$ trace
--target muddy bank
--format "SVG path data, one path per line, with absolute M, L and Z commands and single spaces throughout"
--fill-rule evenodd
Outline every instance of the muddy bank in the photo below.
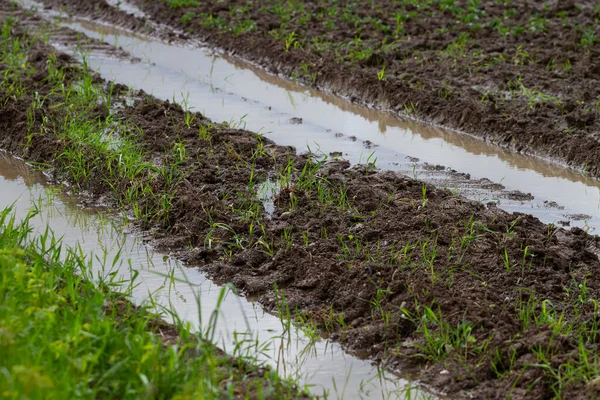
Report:
M 35 42 L 25 54 L 27 69 L 3 59 L 0 69 L 5 75 L 0 94 L 0 147 L 53 168 L 56 179 L 70 182 L 72 190 L 89 193 L 94 200 L 129 210 L 154 244 L 209 272 L 217 280 L 233 283 L 241 292 L 255 296 L 275 311 L 297 313 L 297 317 L 346 344 L 350 350 L 369 355 L 393 369 L 417 369 L 420 378 L 445 392 L 482 397 L 544 398 L 554 395 L 585 397 L 597 372 L 597 313 L 595 300 L 600 289 L 600 278 L 592 273 L 598 268 L 597 239 L 576 228 L 571 231 L 543 224 L 531 216 L 501 212 L 395 173 L 376 170 L 372 165 L 349 168 L 349 163 L 296 155 L 295 149 L 279 146 L 257 134 L 213 123 L 176 105 L 88 76 L 67 56 L 58 54 Z M 112 92 L 97 106 L 60 107 L 67 99 L 55 88 L 59 82 L 68 87 L 90 80 L 95 92 Z M 98 124 L 89 132 L 110 128 L 106 135 L 112 145 L 87 141 L 87 136 L 72 134 L 82 119 Z M 31 41 L 17 26 L 11 26 L 9 36 Z M 567 376 L 558 373 L 565 370 L 574 372 Z
M 177 397 L 185 394 L 200 398 L 272 399 L 311 398 L 297 390 L 292 383 L 280 379 L 271 369 L 253 365 L 246 359 L 228 356 L 199 335 L 191 332 L 188 324 L 165 324 L 152 306 L 137 307 L 129 302 L 132 286 L 121 287 L 106 276 L 101 277 L 92 272 L 92 258 L 69 246 L 51 231 L 32 222 L 40 215 L 14 205 L 17 201 L 8 207 L 0 209 L 0 283 L 2 302 L 0 316 L 4 337 L 0 345 L 0 365 L 5 372 L 0 379 L 4 396 L 38 398 L 73 398 L 84 387 L 88 397 L 135 398 Z M 28 379 L 25 371 L 36 371 Z M 3 178 L 0 171 L 0 182 L 5 190 Z
M 441 4 L 434 2 L 402 5 L 390 1 L 367 7 L 350 2 L 344 6 L 313 1 L 296 4 L 254 2 L 250 5 L 238 1 L 174 3 L 150 0 L 132 0 L 146 15 L 143 19 L 110 7 L 102 0 L 95 0 L 84 5 L 75 0 L 46 0 L 45 4 L 53 8 L 62 7 L 76 14 L 107 20 L 135 30 L 141 25 L 169 40 L 184 41 L 194 37 L 261 65 L 267 69 L 346 96 L 359 103 L 373 104 L 400 114 L 467 132 L 497 145 L 528 154 L 557 160 L 595 176 L 600 175 L 598 105 L 599 97 L 597 76 L 600 69 L 597 20 L 598 10 L 591 1 L 515 4 L 486 2 L 474 5 L 463 1 Z M 165 24 L 171 29 L 161 29 L 159 24 Z
M 205 360 L 208 367 L 212 362 L 213 373 L 221 385 L 215 390 L 223 396 L 231 396 L 236 399 L 302 399 L 306 400 L 314 398 L 291 383 L 280 379 L 270 367 L 266 366 L 255 365 L 241 357 L 233 357 L 227 354 L 210 342 L 201 339 L 189 331 L 189 327 L 172 325 L 162 320 L 160 315 L 156 315 L 150 312 L 146 308 L 134 306 L 123 296 L 117 294 L 106 296 L 112 298 L 104 306 L 103 310 L 106 317 L 114 319 L 118 326 L 126 327 L 129 321 L 144 320 L 147 331 L 155 335 L 166 350 L 174 346 L 181 349 L 181 360 L 188 362 L 192 360 Z M 192 374 L 189 379 L 195 379 Z

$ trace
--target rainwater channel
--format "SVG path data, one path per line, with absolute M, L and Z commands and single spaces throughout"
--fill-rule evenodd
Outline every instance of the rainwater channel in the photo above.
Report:
M 342 98 L 306 87 L 271 74 L 238 59 L 203 48 L 168 44 L 110 26 L 80 19 L 64 22 L 64 26 L 122 48 L 142 61 L 134 63 L 91 53 L 85 55 L 88 65 L 106 78 L 147 92 L 161 99 L 173 100 L 218 122 L 225 121 L 240 127 L 263 134 L 279 144 L 293 146 L 300 152 L 310 151 L 330 156 L 339 154 L 352 163 L 376 162 L 377 167 L 384 170 L 395 170 L 486 203 L 492 201 L 505 210 L 532 214 L 546 223 L 569 221 L 570 226 L 579 226 L 591 232 L 600 227 L 600 182 L 559 164 L 505 150 L 468 135 L 400 118 L 391 114 L 355 104 Z M 73 53 L 72 49 L 58 45 L 61 50 Z M 514 192 L 532 196 L 513 196 Z
M 293 146 L 300 152 L 310 151 L 327 156 L 339 156 L 353 163 L 375 162 L 381 170 L 395 170 L 485 203 L 494 202 L 502 209 L 532 214 L 546 223 L 568 222 L 568 226 L 579 226 L 593 233 L 600 225 L 600 182 L 557 163 L 503 149 L 469 135 L 401 118 L 390 113 L 355 104 L 341 97 L 313 89 L 269 73 L 249 63 L 204 47 L 192 41 L 186 44 L 171 44 L 104 23 L 82 18 L 71 19 L 57 11 L 46 10 L 34 0 L 19 0 L 24 6 L 43 11 L 45 18 L 59 20 L 60 25 L 123 49 L 137 60 L 123 59 L 92 51 L 80 55 L 72 43 L 52 42 L 57 48 L 80 58 L 85 57 L 87 64 L 105 78 L 151 94 L 159 99 L 175 101 L 191 111 L 198 111 L 216 122 L 225 121 L 238 127 L 261 133 L 279 144 Z M 143 11 L 125 1 L 110 0 L 110 4 L 138 17 L 144 17 Z
M 142 62 L 133 62 L 91 52 L 84 55 L 89 66 L 106 78 L 152 94 L 157 98 L 173 100 L 216 121 L 227 121 L 240 127 L 259 132 L 281 144 L 328 155 L 339 154 L 353 163 L 375 161 L 380 169 L 397 170 L 484 202 L 493 201 L 506 210 L 527 212 L 548 223 L 569 220 L 592 231 L 600 225 L 600 193 L 597 182 L 571 170 L 552 163 L 502 150 L 469 136 L 401 119 L 391 114 L 359 106 L 336 96 L 313 90 L 273 75 L 239 60 L 204 48 L 175 45 L 83 19 L 63 20 L 61 25 L 122 48 Z M 88 210 L 77 206 L 77 200 L 59 195 L 21 161 L 0 155 L 0 206 L 5 207 L 15 202 L 15 211 L 22 216 L 35 204 L 42 210 L 33 222 L 39 230 L 49 225 L 67 246 L 80 246 L 85 253 L 100 255 L 94 265 L 98 274 L 108 273 L 100 258 L 111 260 L 121 251 L 120 262 L 112 268 L 126 279 L 138 275 L 133 301 L 139 304 L 152 298 L 201 330 L 201 324 L 215 309 L 222 287 L 210 282 L 197 268 L 183 268 L 174 260 L 149 248 L 135 235 L 127 232 L 122 219 L 108 215 L 104 210 Z M 243 340 L 259 342 L 267 347 L 256 356 L 278 369 L 282 375 L 301 376 L 301 382 L 311 384 L 315 394 L 329 393 L 329 398 L 401 398 L 408 382 L 381 371 L 369 362 L 345 353 L 339 345 L 326 339 L 312 341 L 297 328 L 286 332 L 280 319 L 263 311 L 259 306 L 228 291 L 218 318 L 216 344 L 231 352 Z M 531 193 L 534 201 L 511 200 L 502 193 L 512 191 Z M 72 46 L 53 43 L 58 49 L 81 57 Z M 503 184 L 504 190 L 490 190 L 484 182 Z

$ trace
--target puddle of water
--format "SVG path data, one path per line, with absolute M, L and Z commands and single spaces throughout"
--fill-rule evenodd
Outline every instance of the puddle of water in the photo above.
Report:
M 206 329 L 209 318 L 216 307 L 222 287 L 211 282 L 196 268 L 185 268 L 172 258 L 153 251 L 134 235 L 125 232 L 121 220 L 106 214 L 103 210 L 91 210 L 78 207 L 76 200 L 63 196 L 60 191 L 45 184 L 43 175 L 34 172 L 23 162 L 0 152 L 0 210 L 14 203 L 16 215 L 22 219 L 34 206 L 41 211 L 30 223 L 35 232 L 41 233 L 48 225 L 67 247 L 81 247 L 82 254 L 89 255 L 95 276 L 105 276 L 110 272 L 118 272 L 114 278 L 129 285 L 134 275 L 137 286 L 133 289 L 133 303 L 140 304 L 152 297 L 157 304 L 173 311 L 181 319 L 192 324 L 195 329 Z M 381 372 L 368 361 L 346 354 L 340 345 L 325 339 L 313 340 L 294 327 L 286 331 L 280 319 L 263 311 L 261 307 L 228 290 L 221 307 L 215 330 L 215 343 L 231 354 L 250 354 L 278 369 L 281 375 L 301 378 L 301 383 L 314 385 L 311 390 L 318 395 L 328 392 L 330 398 L 401 398 L 408 382 L 390 374 Z M 413 389 L 412 395 L 430 396 Z M 119 262 L 111 266 L 119 253 Z M 260 343 L 260 348 L 252 343 Z
M 376 158 L 378 167 L 412 174 L 414 162 L 409 160 L 414 157 L 431 164 L 439 164 L 470 175 L 474 179 L 487 178 L 503 184 L 506 188 L 532 194 L 536 200 L 526 202 L 501 199 L 500 206 L 509 211 L 528 212 L 549 223 L 568 219 L 567 214 L 584 214 L 591 217 L 572 224 L 594 229 L 600 226 L 600 196 L 599 183 L 567 168 L 491 146 L 473 137 L 398 118 L 389 113 L 376 111 L 277 77 L 227 56 L 215 55 L 203 49 L 176 46 L 145 38 L 115 28 L 80 20 L 66 24 L 70 28 L 121 47 L 144 62 L 135 64 L 92 54 L 86 56 L 89 65 L 105 77 L 148 92 L 161 99 L 172 99 L 217 121 L 228 121 L 247 129 L 263 133 L 280 144 L 294 146 L 301 151 L 309 146 L 315 152 L 341 152 L 345 158 L 354 163 Z M 457 183 L 443 174 L 432 175 L 417 169 L 420 178 L 438 185 L 460 190 Z M 461 193 L 478 200 L 497 198 L 497 192 L 471 188 Z M 565 208 L 547 207 L 552 200 Z M 302 118 L 301 124 L 292 118 Z
M 275 210 L 274 197 L 278 194 L 281 189 L 281 187 L 278 182 L 275 182 L 267 178 L 267 180 L 258 186 L 257 190 L 259 199 L 261 200 L 266 213 L 270 219 L 273 215 Z
M 135 6 L 126 2 L 119 0 L 106 0 L 106 3 L 118 9 L 133 15 L 139 18 L 145 18 L 145 13 Z

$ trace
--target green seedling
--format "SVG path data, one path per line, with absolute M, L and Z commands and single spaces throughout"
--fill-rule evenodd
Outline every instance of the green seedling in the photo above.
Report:
M 377 73 L 377 76 L 379 81 L 383 81 L 385 78 L 385 73 L 386 69 L 385 65 L 384 65 L 381 70 Z

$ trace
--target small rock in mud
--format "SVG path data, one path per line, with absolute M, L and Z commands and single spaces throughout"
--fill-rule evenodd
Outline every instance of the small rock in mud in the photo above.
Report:
M 333 135 L 337 138 L 340 138 L 344 136 L 344 134 L 339 132 L 338 132 Z
M 534 197 L 531 193 L 524 193 L 520 191 L 516 190 L 515 191 L 511 191 L 507 192 L 504 196 L 508 199 L 516 201 L 531 201 L 535 198 Z
M 352 233 L 356 233 L 363 229 L 365 224 L 359 223 L 350 228 L 349 231 Z
M 330 152 L 329 155 L 331 157 L 342 157 L 342 155 L 343 155 L 341 151 L 333 151 L 335 152 Z
M 545 208 L 553 208 L 561 210 L 564 210 L 564 206 L 560 206 L 559 204 L 554 201 L 547 201 L 547 200 L 543 203 Z
M 487 178 L 483 178 L 478 181 L 479 185 L 480 184 L 481 188 L 491 190 L 497 190 L 497 191 L 505 189 L 504 185 L 498 183 L 494 183 L 494 182 Z
M 426 163 L 425 163 L 423 167 L 424 170 L 429 171 L 442 171 L 446 169 L 446 167 L 441 165 L 434 165 Z
M 471 175 L 468 173 L 462 173 L 457 171 L 453 169 L 450 169 L 447 171 L 457 179 L 471 180 Z
M 564 216 L 568 218 L 573 221 L 581 221 L 588 220 L 592 218 L 590 215 L 582 214 L 565 214 L 562 216 Z
M 600 392 L 600 377 L 597 377 L 588 382 L 587 387 L 592 391 L 596 392 Z
M 301 124 L 303 123 L 303 119 L 298 117 L 291 117 L 289 121 L 290 124 Z
M 363 142 L 363 146 L 368 149 L 374 148 L 375 147 L 379 147 L 379 146 L 368 140 L 364 141 Z
M 354 136 L 350 136 L 348 139 L 353 142 L 357 141 L 357 137 L 353 135 Z
M 288 211 L 289 212 L 283 212 L 279 217 L 280 220 L 288 220 L 292 215 L 292 213 Z
M 342 171 L 350 167 L 350 163 L 348 160 L 340 159 L 332 159 L 327 162 L 322 167 L 317 174 L 320 176 L 329 176 Z

